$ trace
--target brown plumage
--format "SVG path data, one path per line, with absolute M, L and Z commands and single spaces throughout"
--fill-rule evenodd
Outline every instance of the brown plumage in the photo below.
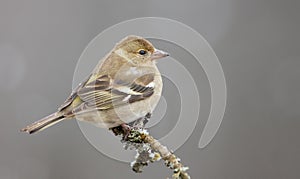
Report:
M 42 130 L 65 119 L 71 119 L 75 118 L 79 120 L 90 122 L 97 126 L 108 128 L 119 126 L 123 123 L 128 123 L 138 119 L 144 116 L 148 113 L 151 113 L 157 104 L 161 94 L 162 88 L 162 83 L 161 76 L 153 60 L 168 56 L 168 54 L 162 51 L 155 49 L 151 43 L 142 37 L 134 36 L 128 36 L 116 45 L 109 54 L 104 57 L 92 72 L 90 76 L 76 87 L 71 94 L 56 112 L 20 130 L 31 134 Z

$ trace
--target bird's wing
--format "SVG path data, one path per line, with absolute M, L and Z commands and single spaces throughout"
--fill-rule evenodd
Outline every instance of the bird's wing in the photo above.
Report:
M 77 91 L 79 91 L 88 81 L 92 75 L 89 75 L 86 79 L 75 88 L 73 90 L 70 95 L 65 101 L 58 109 L 58 111 L 62 111 L 66 108 L 71 105 L 71 104 L 78 95 L 77 96 Z
M 74 108 L 72 112 L 74 114 L 85 112 L 92 110 L 106 110 L 120 106 L 125 104 L 132 103 L 142 100 L 151 96 L 154 92 L 154 87 L 153 82 L 154 78 L 154 74 L 146 74 L 129 81 L 118 79 L 113 80 L 107 75 L 103 75 L 99 77 L 94 78 L 93 80 L 89 79 L 86 83 L 77 89 L 76 94 L 74 94 L 73 101 L 77 98 L 80 98 L 81 104 Z

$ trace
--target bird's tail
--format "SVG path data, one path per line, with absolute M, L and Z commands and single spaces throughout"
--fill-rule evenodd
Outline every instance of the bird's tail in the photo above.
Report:
M 22 129 L 21 130 L 22 132 L 26 132 L 30 134 L 38 132 L 51 126 L 65 119 L 64 116 L 58 113 L 54 113 L 38 121 L 33 123 Z

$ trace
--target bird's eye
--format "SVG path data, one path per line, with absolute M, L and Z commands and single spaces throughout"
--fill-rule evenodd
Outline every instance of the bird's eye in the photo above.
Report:
M 148 52 L 145 50 L 139 50 L 138 54 L 139 53 L 140 55 L 144 55 Z

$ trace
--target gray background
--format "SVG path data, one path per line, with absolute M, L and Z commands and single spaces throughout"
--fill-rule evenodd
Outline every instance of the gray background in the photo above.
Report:
M 136 174 L 130 171 L 129 165 L 109 158 L 95 150 L 84 138 L 75 121 L 67 121 L 37 135 L 30 136 L 17 132 L 21 127 L 54 111 L 70 92 L 74 70 L 79 56 L 89 41 L 104 29 L 123 20 L 144 16 L 159 16 L 178 20 L 192 27 L 205 37 L 215 51 L 223 67 L 227 82 L 228 96 L 227 107 L 222 125 L 213 141 L 206 148 L 199 150 L 197 146 L 205 121 L 199 120 L 195 130 L 187 142 L 176 152 L 190 168 L 190 173 L 193 178 L 248 178 L 300 178 L 299 168 L 300 164 L 299 116 L 300 96 L 300 69 L 299 53 L 300 29 L 300 3 L 296 0 L 279 1 L 271 0 L 262 1 L 258 0 L 249 1 L 243 0 L 211 0 L 187 2 L 161 1 L 102 2 L 98 1 L 24 1 L 2 0 L 0 4 L 0 93 L 1 97 L 0 108 L 1 119 L 0 132 L 0 178 L 7 179 L 54 179 L 139 178 L 163 178 L 170 175 L 170 171 L 163 166 L 162 162 L 152 164 L 141 174 Z M 167 116 L 151 132 L 155 135 L 163 135 L 175 123 Z M 206 79 L 202 69 L 193 74 L 203 81 L 201 96 L 205 96 L 208 90 Z M 202 110 L 202 115 L 207 115 L 207 103 Z M 166 81 L 166 90 L 172 87 L 172 83 Z M 182 63 L 188 67 L 192 65 L 187 60 Z M 171 99 L 170 93 L 166 98 Z M 170 104 L 169 114 L 172 108 Z

